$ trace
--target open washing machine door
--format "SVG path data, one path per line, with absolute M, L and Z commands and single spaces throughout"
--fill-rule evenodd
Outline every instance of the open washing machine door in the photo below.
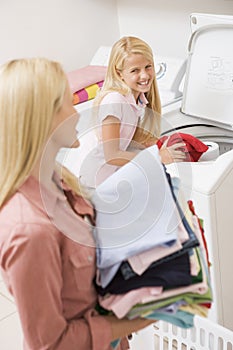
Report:
M 232 23 L 206 25 L 196 30 L 192 35 L 189 44 L 189 55 L 186 73 L 181 111 L 187 115 L 203 118 L 212 122 L 220 124 L 227 129 L 233 130 L 233 44 L 233 15 L 232 18 Z
M 219 144 L 221 154 L 233 148 L 233 44 L 233 16 L 222 16 L 198 13 L 190 15 L 190 20 L 192 32 L 189 43 L 189 51 L 185 78 L 184 82 L 182 102 L 163 108 L 163 118 L 162 130 L 163 134 L 170 134 L 175 131 L 189 133 L 199 138 L 204 141 L 213 141 Z

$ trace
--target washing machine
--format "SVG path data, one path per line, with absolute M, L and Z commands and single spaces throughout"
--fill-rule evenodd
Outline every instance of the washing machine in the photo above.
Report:
M 210 256 L 213 293 L 213 304 L 209 315 L 210 319 L 233 331 L 233 282 L 231 272 L 233 265 L 233 210 L 231 206 L 233 199 L 233 44 L 233 16 L 224 16 L 195 13 L 190 16 L 191 34 L 188 50 L 187 65 L 183 87 L 183 96 L 181 100 L 165 105 L 163 109 L 162 135 L 170 135 L 175 132 L 180 132 L 190 134 L 205 142 L 209 147 L 208 151 L 202 156 L 198 162 L 180 163 L 172 164 L 166 167 L 171 175 L 180 177 L 182 189 L 187 199 L 192 199 L 198 216 L 204 220 L 204 228 Z

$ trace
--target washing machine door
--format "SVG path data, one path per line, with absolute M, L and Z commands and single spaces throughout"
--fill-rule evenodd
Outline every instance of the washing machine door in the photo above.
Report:
M 191 36 L 189 44 L 189 53 L 185 80 L 184 84 L 183 97 L 181 111 L 187 115 L 192 116 L 199 117 L 209 121 L 214 125 L 215 123 L 222 124 L 222 128 L 227 128 L 233 131 L 233 44 L 233 16 L 226 16 L 226 23 L 220 23 L 201 26 Z

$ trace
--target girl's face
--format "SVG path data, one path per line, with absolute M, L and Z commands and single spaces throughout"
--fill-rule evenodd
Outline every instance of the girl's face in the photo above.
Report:
M 61 107 L 54 117 L 52 129 L 52 137 L 55 142 L 61 147 L 79 147 L 79 142 L 77 139 L 77 134 L 76 127 L 79 117 L 79 116 L 76 110 L 73 106 L 73 98 L 69 87 L 67 83 L 67 86 L 64 97 L 63 102 Z
M 149 61 L 146 57 L 141 54 L 130 54 L 125 60 L 124 66 L 123 70 L 117 72 L 121 78 L 128 86 L 131 90 L 134 96 L 136 101 L 141 93 L 145 93 L 149 91 L 155 76 L 154 66 L 153 62 Z

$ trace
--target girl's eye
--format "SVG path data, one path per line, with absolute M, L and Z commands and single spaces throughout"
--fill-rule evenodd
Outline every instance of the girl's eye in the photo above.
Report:
M 131 73 L 137 73 L 139 70 L 135 68 L 136 69 L 131 70 Z
M 152 67 L 151 63 L 150 65 L 148 65 L 147 64 L 146 69 L 151 69 Z

